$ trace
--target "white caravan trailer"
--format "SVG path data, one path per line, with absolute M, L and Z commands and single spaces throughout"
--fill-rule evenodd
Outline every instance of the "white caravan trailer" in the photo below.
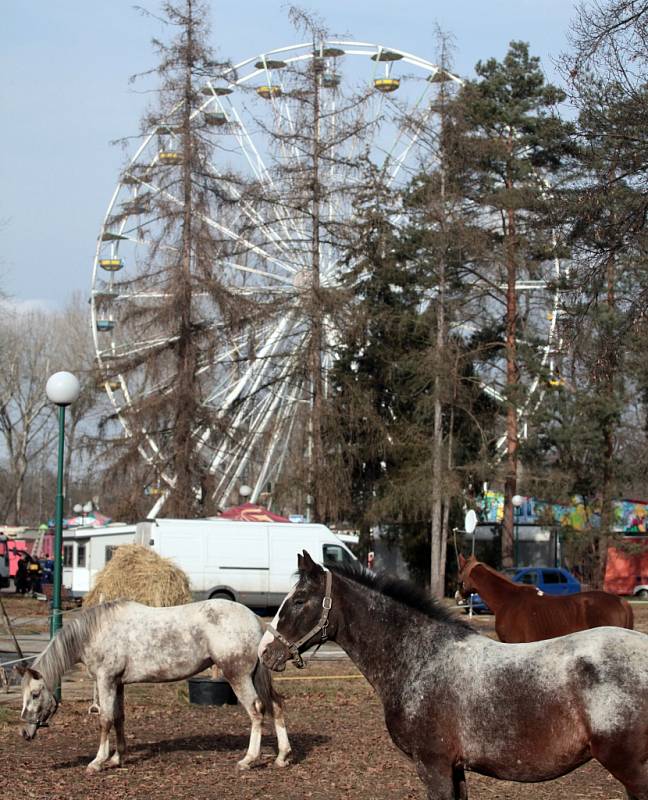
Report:
M 194 599 L 224 597 L 257 607 L 277 607 L 292 585 L 297 566 L 297 554 L 306 549 L 317 562 L 324 564 L 356 561 L 355 557 L 345 544 L 323 524 L 270 523 L 226 520 L 215 518 L 195 520 L 164 519 L 150 520 L 133 525 L 109 526 L 99 529 L 80 529 L 64 533 L 64 563 L 63 581 L 74 596 L 83 595 L 92 587 L 95 575 L 110 558 L 114 549 L 121 544 L 136 543 L 149 547 L 162 556 L 173 560 L 188 575 Z
M 122 525 L 117 524 L 98 528 L 83 528 L 71 529 L 63 532 L 63 565 L 62 582 L 73 597 L 81 597 L 89 591 L 93 584 L 96 575 L 110 559 L 116 547 L 125 544 L 133 544 L 136 533 L 136 524 Z
M 170 558 L 188 574 L 194 598 L 199 599 L 222 597 L 233 599 L 250 606 L 271 607 L 279 605 L 295 581 L 294 575 L 297 568 L 297 554 L 306 549 L 317 562 L 324 564 L 356 561 L 355 557 L 345 544 L 325 526 L 320 524 L 271 523 L 224 520 L 216 518 L 205 520 L 184 520 L 162 519 L 138 523 L 136 542 L 150 547 L 162 556 Z

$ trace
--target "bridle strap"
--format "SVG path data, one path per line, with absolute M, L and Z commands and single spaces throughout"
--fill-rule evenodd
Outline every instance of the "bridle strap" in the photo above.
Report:
M 481 563 L 475 559 L 462 570 L 460 572 L 460 578 L 463 583 L 468 578 L 476 566 Z
M 266 622 L 266 629 L 287 648 L 296 667 L 302 669 L 305 665 L 300 653 L 299 648 L 316 634 L 321 631 L 322 635 L 318 645 L 318 649 L 327 639 L 328 616 L 332 606 L 331 590 L 332 584 L 332 573 L 327 569 L 326 574 L 325 594 L 322 600 L 322 611 L 318 621 L 308 632 L 295 642 L 290 642 L 270 624 Z

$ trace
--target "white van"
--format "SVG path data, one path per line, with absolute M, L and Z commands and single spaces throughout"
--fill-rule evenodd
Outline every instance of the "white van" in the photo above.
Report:
M 270 523 L 222 520 L 216 518 L 212 520 L 186 520 L 160 519 L 138 523 L 135 542 L 149 547 L 162 556 L 172 559 L 189 577 L 195 599 L 223 597 L 257 607 L 273 607 L 279 605 L 295 581 L 298 553 L 305 549 L 321 564 L 352 562 L 357 560 L 348 547 L 325 526 L 320 524 Z

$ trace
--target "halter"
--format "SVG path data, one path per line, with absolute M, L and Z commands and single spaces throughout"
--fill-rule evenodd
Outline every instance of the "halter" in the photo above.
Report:
M 266 623 L 266 629 L 287 648 L 296 667 L 300 669 L 304 668 L 305 664 L 299 651 L 300 647 L 313 636 L 321 630 L 322 636 L 317 645 L 317 650 L 327 639 L 328 616 L 332 605 L 331 591 L 332 581 L 332 573 L 326 570 L 326 579 L 325 594 L 322 600 L 322 612 L 318 621 L 310 630 L 294 643 L 290 642 L 270 624 Z
M 462 583 L 466 581 L 473 570 L 480 562 L 475 559 L 468 567 L 463 570 L 460 570 L 460 575 L 462 575 Z

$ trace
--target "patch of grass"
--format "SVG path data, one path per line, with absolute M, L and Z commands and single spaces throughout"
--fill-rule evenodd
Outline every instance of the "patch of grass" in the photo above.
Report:
M 15 710 L 5 706 L 0 706 L 0 729 L 15 722 L 17 716 L 17 712 Z

